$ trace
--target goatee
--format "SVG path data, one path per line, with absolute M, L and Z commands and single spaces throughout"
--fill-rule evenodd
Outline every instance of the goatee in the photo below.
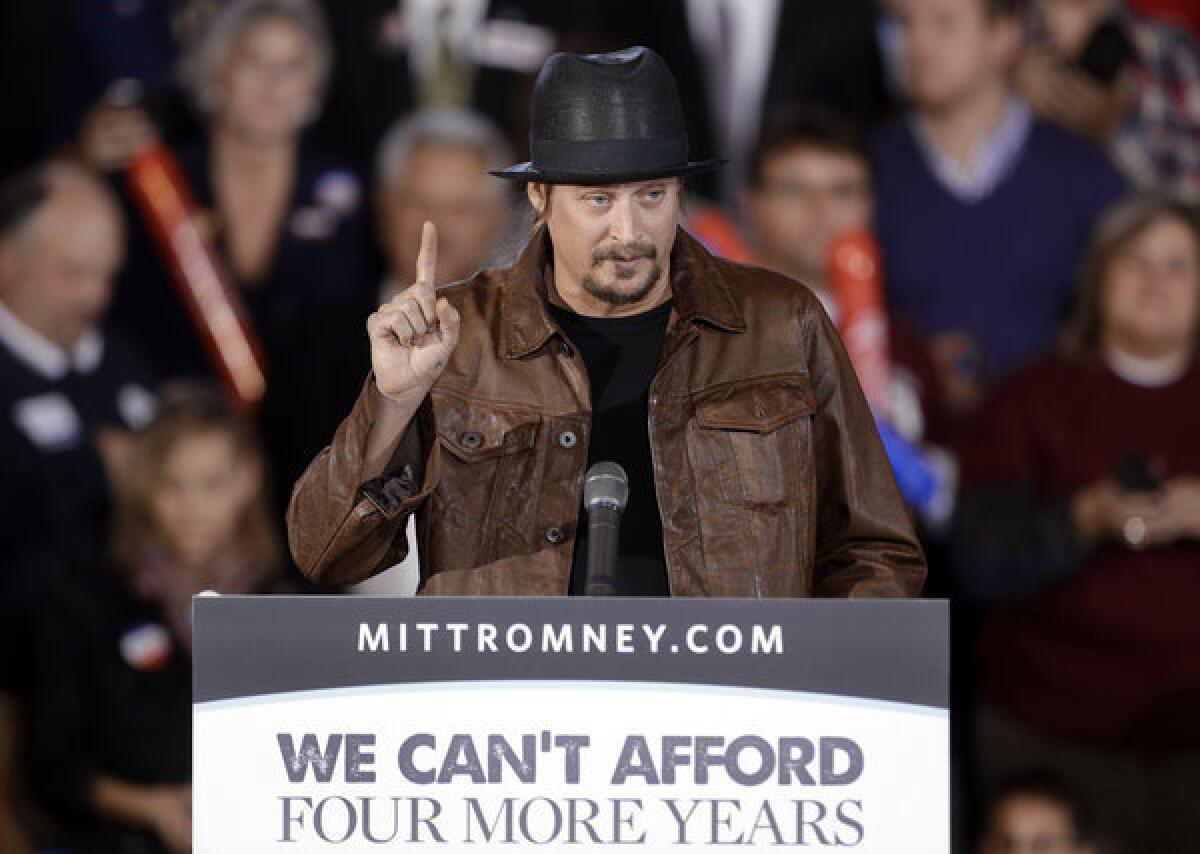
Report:
M 639 302 L 649 295 L 663 273 L 661 265 L 655 262 L 642 281 L 632 290 L 618 289 L 615 284 L 628 281 L 636 274 L 624 275 L 619 271 L 615 274 L 614 285 L 607 285 L 600 282 L 591 274 L 585 274 L 582 280 L 582 284 L 590 295 L 613 306 L 623 306 Z M 641 259 L 655 260 L 657 256 L 657 248 L 651 243 L 635 243 L 622 246 L 611 246 L 596 250 L 593 254 L 593 266 L 598 266 L 605 261 L 627 261 Z

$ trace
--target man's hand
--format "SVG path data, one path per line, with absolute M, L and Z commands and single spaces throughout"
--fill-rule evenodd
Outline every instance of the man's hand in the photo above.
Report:
M 1173 539 L 1200 539 L 1200 478 L 1184 476 L 1173 478 L 1164 485 L 1163 510 L 1167 525 L 1174 535 Z
M 191 786 L 161 786 L 148 789 L 147 794 L 148 801 L 147 808 L 150 824 L 161 841 L 172 854 L 184 854 L 192 851 Z
M 1122 489 L 1115 481 L 1108 479 L 1091 484 L 1076 493 L 1072 506 L 1077 529 L 1084 542 L 1094 543 L 1106 540 L 1118 540 L 1135 549 L 1165 544 L 1178 538 L 1177 524 L 1168 510 L 1162 494 L 1135 492 Z
M 103 101 L 89 110 L 83 121 L 78 140 L 78 148 L 81 158 L 90 166 L 99 171 L 114 171 L 125 167 L 131 158 L 141 150 L 154 144 L 157 140 L 157 131 L 146 113 L 136 106 L 119 106 Z
M 375 385 L 373 396 L 374 421 L 367 437 L 364 478 L 369 479 L 382 473 L 396 445 L 431 388 L 443 371 L 458 340 L 460 316 L 445 298 L 437 298 L 433 279 L 436 266 L 436 228 L 428 220 L 423 227 L 415 283 L 369 317 L 367 326 L 370 338 Z
M 446 299 L 437 297 L 433 279 L 436 267 L 437 239 L 435 226 L 427 220 L 423 228 L 414 284 L 396 296 L 368 318 L 367 327 L 370 336 L 372 364 L 379 393 L 385 398 L 407 407 L 420 403 L 442 372 L 457 342 L 459 329 L 459 313 Z
M 1111 86 L 1106 86 L 1084 72 L 1064 63 L 1056 56 L 1043 51 L 1030 51 L 1023 58 L 1017 70 L 1016 79 L 1018 88 L 1035 113 L 1100 143 L 1105 143 L 1118 128 L 1128 112 L 1132 97 L 1127 78 L 1120 78 Z
M 171 854 L 186 854 L 192 850 L 191 840 L 192 830 L 191 797 L 191 785 L 139 785 L 101 774 L 94 779 L 91 791 L 91 804 L 98 813 L 132 824 L 143 826 L 153 831 Z
M 964 331 L 953 330 L 936 334 L 929 343 L 929 353 L 939 377 L 944 404 L 948 412 L 955 418 L 965 418 L 974 413 L 981 405 L 986 394 L 986 388 L 980 376 L 982 370 L 980 348 L 970 335 Z

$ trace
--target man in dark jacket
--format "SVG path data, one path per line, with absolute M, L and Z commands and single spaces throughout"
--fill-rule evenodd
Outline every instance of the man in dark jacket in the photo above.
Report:
M 397 562 L 406 553 L 405 521 L 416 510 L 423 593 L 548 595 L 584 592 L 587 545 L 580 509 L 583 472 L 594 461 L 617 461 L 629 474 L 629 497 L 615 569 L 616 592 L 633 595 L 790 596 L 912 596 L 919 592 L 926 568 L 865 400 L 830 322 L 809 289 L 783 276 L 718 260 L 678 227 L 682 176 L 713 169 L 717 162 L 688 162 L 683 116 L 673 79 L 660 57 L 641 47 L 599 56 L 556 55 L 543 67 L 533 99 L 532 161 L 495 173 L 524 183 L 539 220 L 529 245 L 514 267 L 482 274 L 437 293 L 432 284 L 436 235 L 427 224 L 415 283 L 368 320 L 374 371 L 354 409 L 297 485 L 289 511 L 289 538 L 302 570 L 328 584 L 356 581 Z
M 30 691 L 31 613 L 49 593 L 75 584 L 93 568 L 103 548 L 109 511 L 110 467 L 120 467 L 131 431 L 142 426 L 153 414 L 155 405 L 150 372 L 130 345 L 100 327 L 122 251 L 122 224 L 118 207 L 105 186 L 80 167 L 64 162 L 47 162 L 0 183 L 0 569 L 0 782 L 13 780 L 17 749 L 27 743 L 17 713 Z M 21 830 L 5 813 L 11 786 L 0 800 L 0 822 L 19 851 Z

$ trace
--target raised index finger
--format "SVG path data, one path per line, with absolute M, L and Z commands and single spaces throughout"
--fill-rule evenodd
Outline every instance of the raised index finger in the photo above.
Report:
M 416 263 L 416 283 L 433 290 L 437 253 L 437 235 L 435 225 L 430 221 L 425 221 L 422 231 L 421 242 Z

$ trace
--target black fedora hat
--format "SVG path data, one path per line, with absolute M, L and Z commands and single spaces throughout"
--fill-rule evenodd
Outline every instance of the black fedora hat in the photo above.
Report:
M 681 102 L 673 75 L 660 55 L 645 47 L 631 47 L 616 52 L 584 55 L 556 52 L 546 62 L 538 76 L 533 96 L 530 139 L 532 160 L 490 174 L 514 180 L 580 184 L 606 184 L 691 174 L 718 168 L 725 160 L 689 161 L 687 135 Z

